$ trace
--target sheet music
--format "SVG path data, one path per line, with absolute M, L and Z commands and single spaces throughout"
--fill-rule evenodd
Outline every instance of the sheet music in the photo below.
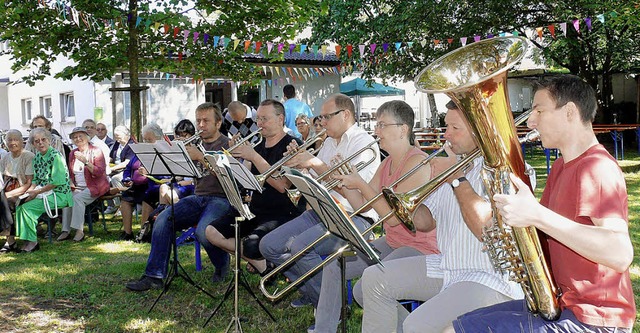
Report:
M 215 156 L 221 155 L 225 155 L 225 165 L 229 166 L 232 172 L 233 177 L 241 184 L 241 186 L 248 190 L 259 191 L 257 192 L 262 193 L 263 189 L 258 182 L 255 177 L 251 172 L 245 165 L 229 154 L 217 152 L 213 154 L 209 154 L 205 155 L 205 159 L 207 159 L 211 165 L 216 164 Z
M 130 146 L 149 174 L 159 176 L 177 176 L 201 178 L 203 176 L 190 158 L 182 142 L 177 141 L 170 145 L 168 142 L 161 140 L 155 143 L 145 143 L 131 144 Z
M 380 263 L 380 258 L 376 250 L 374 250 L 364 238 L 353 222 L 344 210 L 329 193 L 326 189 L 312 178 L 294 169 L 283 167 L 285 171 L 285 177 L 294 184 L 306 199 L 308 203 L 317 214 L 327 229 L 333 234 L 350 243 L 350 245 L 364 254 L 377 263 Z
M 211 162 L 217 177 L 220 182 L 231 205 L 247 220 L 253 219 L 255 215 L 251 213 L 247 205 L 243 202 L 232 171 L 229 164 L 228 156 L 225 154 L 207 155 L 211 157 Z

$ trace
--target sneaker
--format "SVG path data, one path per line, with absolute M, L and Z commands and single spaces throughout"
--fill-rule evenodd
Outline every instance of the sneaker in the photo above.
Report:
M 162 279 L 150 277 L 143 275 L 140 279 L 135 281 L 131 281 L 126 284 L 126 288 L 133 291 L 146 291 L 152 289 L 160 289 L 163 287 L 163 283 Z
M 315 324 L 312 325 L 307 329 L 307 333 L 315 333 Z
M 119 210 L 119 207 L 114 206 L 110 206 L 106 208 L 104 212 L 106 214 L 113 214 Z
M 312 305 L 312 302 L 306 297 L 304 296 L 297 299 L 293 300 L 290 304 L 291 307 L 296 308 L 301 308 L 307 306 Z

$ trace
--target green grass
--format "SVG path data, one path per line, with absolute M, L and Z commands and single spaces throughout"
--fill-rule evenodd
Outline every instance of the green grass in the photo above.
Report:
M 120 220 L 111 218 L 107 222 L 108 232 L 104 231 L 99 223 L 95 225 L 96 233 L 79 244 L 71 241 L 48 243 L 45 238 L 40 240 L 42 250 L 32 254 L 13 254 L 0 255 L 0 331 L 17 332 L 223 332 L 232 317 L 233 297 L 229 298 L 205 329 L 202 326 L 222 297 L 229 281 L 214 286 L 209 282 L 213 269 L 203 250 L 203 271 L 195 272 L 193 246 L 186 246 L 179 249 L 180 262 L 192 278 L 216 297 L 211 299 L 191 286 L 180 278 L 174 280 L 167 294 L 162 297 L 152 312 L 147 312 L 161 291 L 135 293 L 127 291 L 123 285 L 129 280 L 136 279 L 143 273 L 150 245 L 116 241 L 121 225 Z M 241 323 L 245 332 L 306 332 L 306 328 L 314 322 L 312 308 L 292 309 L 287 304 L 299 295 L 293 293 L 281 302 L 274 304 L 267 301 L 257 289 L 258 279 L 256 275 L 247 275 L 255 293 L 277 319 L 274 324 L 243 289 L 240 296 L 240 315 L 247 320 Z M 638 154 L 628 150 L 623 166 L 630 171 L 625 174 L 629 194 L 630 232 L 636 254 L 631 269 L 632 280 L 636 296 L 636 304 L 640 304 L 640 265 L 638 252 L 640 248 L 640 228 L 637 223 L 640 212 L 640 174 L 636 171 L 640 161 Z M 544 155 L 535 150 L 533 158 L 527 155 L 527 161 L 535 167 L 538 177 L 538 196 L 546 181 L 546 169 Z M 348 332 L 359 332 L 362 310 L 355 306 L 348 322 Z M 640 324 L 636 321 L 635 332 L 640 332 Z

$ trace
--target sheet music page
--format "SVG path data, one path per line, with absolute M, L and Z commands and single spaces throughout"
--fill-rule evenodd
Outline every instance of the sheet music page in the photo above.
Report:
M 221 155 L 225 155 L 225 160 L 227 164 L 230 168 L 232 172 L 233 177 L 246 189 L 256 191 L 262 193 L 263 189 L 258 182 L 255 177 L 251 172 L 245 165 L 229 154 L 223 153 L 215 153 L 217 154 L 207 155 L 204 157 L 211 162 L 216 163 L 214 156 Z
M 189 157 L 182 142 L 178 141 L 171 145 L 165 141 L 162 140 L 155 143 L 145 143 L 131 144 L 130 147 L 136 155 L 149 174 L 159 176 L 177 176 L 201 178 L 202 176 L 193 162 Z
M 251 213 L 247 205 L 243 201 L 240 195 L 240 192 L 238 188 L 227 158 L 226 154 L 216 154 L 211 156 L 213 161 L 214 171 L 220 182 L 230 203 L 239 213 L 242 216 L 247 220 L 253 219 L 255 215 Z
M 326 189 L 312 178 L 294 169 L 283 167 L 286 172 L 285 175 L 297 188 L 302 194 L 328 230 L 333 234 L 350 243 L 350 245 L 369 257 L 373 261 L 380 264 L 380 259 L 377 251 L 372 248 L 343 209 L 329 193 Z

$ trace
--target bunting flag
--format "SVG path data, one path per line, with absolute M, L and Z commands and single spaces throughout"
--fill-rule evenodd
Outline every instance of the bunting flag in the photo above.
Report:
M 434 39 L 434 41 L 433 41 L 436 46 L 440 44 L 440 40 L 438 39 Z
M 300 54 L 301 54 L 305 53 L 307 46 L 306 44 L 301 44 L 300 47 Z
M 327 45 L 322 45 L 321 48 L 321 52 L 323 56 L 323 58 L 326 56 L 327 52 Z
M 597 14 L 597 19 L 602 23 L 604 24 L 605 23 L 605 19 L 604 14 L 599 14 L 598 16 Z
M 450 46 L 453 42 L 453 38 L 448 38 L 447 41 Z
M 233 50 L 235 51 L 237 47 L 239 44 L 240 40 L 238 39 L 233 39 Z
M 278 53 L 281 53 L 283 49 L 284 45 L 283 43 L 279 43 L 278 46 Z
M 563 32 L 563 33 L 566 38 L 567 34 L 567 23 L 565 22 L 561 23 L 560 22 L 560 27 Z
M 555 40 L 555 25 L 553 24 L 549 24 L 551 25 L 547 25 L 549 26 L 547 27 L 553 39 L 554 38 Z
M 482 38 L 478 35 L 475 35 L 474 38 L 474 42 L 479 42 L 481 39 Z
M 267 41 L 267 53 L 270 54 L 272 50 L 273 46 L 273 42 L 269 41 L 268 43 Z
M 289 54 L 292 54 L 296 46 L 296 44 L 294 43 L 290 43 L 289 46 Z
M 588 31 L 591 31 L 592 29 L 592 24 L 591 19 L 592 18 L 588 17 L 584 19 L 586 26 L 587 24 Z
M 350 44 L 348 44 L 347 47 L 347 53 L 349 58 L 353 57 L 352 56 L 353 46 Z
M 319 47 L 317 45 L 313 45 L 312 47 L 314 55 L 314 57 L 317 57 L 317 55 Z
M 222 40 L 223 48 L 227 48 L 227 46 L 231 40 L 229 37 L 224 37 Z
M 260 53 L 261 45 L 262 47 L 262 42 L 260 41 L 256 41 L 255 44 L 255 53 L 258 54 Z
M 395 45 L 396 51 L 399 51 L 402 43 L 400 42 L 395 42 Z
M 205 33 L 204 32 L 203 39 L 203 43 L 205 46 L 208 42 L 209 36 L 210 38 L 209 34 Z M 215 48 L 215 43 L 214 46 Z
M 538 27 L 537 26 L 536 31 L 538 35 L 539 40 L 542 40 L 543 36 L 543 29 L 542 27 Z
M 251 44 L 251 41 L 249 40 L 245 40 L 244 43 L 244 51 L 246 54 Z M 235 50 L 235 47 L 234 48 Z
M 198 39 L 199 35 L 199 32 L 194 32 L 193 35 L 193 42 L 196 43 Z
M 463 47 L 464 46 L 467 44 L 467 37 L 462 37 L 461 36 L 460 41 Z
M 367 47 L 363 44 L 361 44 L 359 45 L 360 57 L 362 58 L 364 57 L 365 47 Z
M 386 53 L 388 52 L 389 44 L 390 43 L 383 43 L 382 48 L 383 46 L 383 52 Z M 336 49 L 338 49 L 338 46 L 336 46 Z M 339 54 L 339 52 L 336 53 Z M 337 55 L 338 57 L 340 56 L 338 55 Z
M 335 48 L 336 57 L 339 58 L 340 58 L 341 51 L 341 47 L 340 45 L 336 45 Z M 384 49 L 384 44 L 383 47 Z M 386 48 L 385 51 L 386 53 Z M 387 45 L 388 47 L 388 44 Z
M 578 34 L 580 29 L 579 24 L 579 20 L 575 19 L 577 20 L 573 20 L 573 26 L 577 33 L 578 31 Z
M 373 44 L 370 44 L 370 51 L 372 55 L 375 53 L 375 50 L 377 46 L 375 43 L 371 43 Z

